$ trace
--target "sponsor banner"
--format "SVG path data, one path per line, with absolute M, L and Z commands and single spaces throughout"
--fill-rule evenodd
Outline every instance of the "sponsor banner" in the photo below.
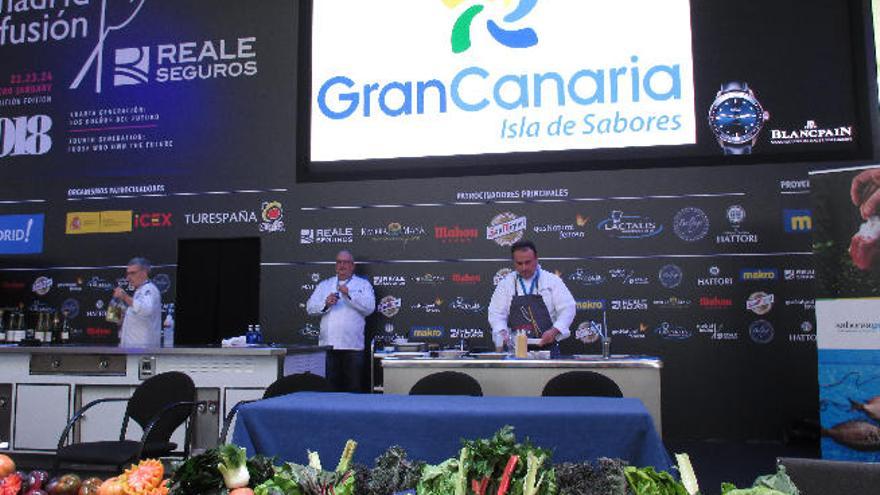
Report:
M 486 239 L 495 241 L 499 246 L 509 246 L 522 239 L 527 227 L 527 218 L 510 212 L 504 212 L 493 217 L 486 231 Z
M 45 219 L 44 214 L 26 214 L 22 215 L 0 215 L 0 254 L 39 254 L 43 252 L 44 223 Z
M 740 279 L 745 282 L 771 282 L 779 280 L 779 270 L 775 268 L 744 268 L 740 270 Z
M 831 127 L 822 126 L 814 120 L 807 120 L 801 129 L 770 129 L 770 143 L 774 145 L 809 144 L 840 143 L 845 143 L 852 142 L 854 138 L 854 126 L 850 124 Z
M 811 210 L 805 209 L 785 209 L 783 212 L 783 230 L 787 233 L 808 233 L 812 231 L 813 225 L 812 214 Z
M 835 300 L 821 299 L 816 301 L 817 344 L 820 349 L 841 349 L 876 350 L 880 349 L 880 298 L 864 298 L 862 299 L 839 299 Z
M 673 230 L 676 236 L 680 239 L 687 242 L 693 242 L 701 240 L 708 234 L 710 223 L 708 216 L 702 209 L 694 207 L 687 207 L 678 211 L 673 218 Z
M 135 224 L 132 220 L 136 217 L 132 210 L 113 210 L 109 211 L 83 212 L 67 212 L 65 234 L 90 234 L 119 233 L 132 232 Z M 144 221 L 149 225 L 153 217 L 144 217 Z
M 621 210 L 613 210 L 609 217 L 600 221 L 597 225 L 598 230 L 613 238 L 624 239 L 639 239 L 651 237 L 659 235 L 663 230 L 663 225 L 654 221 L 650 217 L 639 214 L 626 213 Z
M 300 244 L 350 244 L 354 242 L 354 229 L 351 227 L 331 227 L 327 228 L 308 228 L 300 230 Z
M 734 277 L 724 275 L 719 267 L 714 265 L 709 267 L 708 272 L 708 276 L 704 276 L 698 277 L 696 282 L 698 287 L 715 287 L 730 286 L 734 284 Z
M 422 340 L 426 339 L 437 340 L 446 338 L 447 334 L 445 327 L 441 326 L 412 326 L 408 334 L 409 338 L 415 340 Z
M 876 397 L 880 397 L 880 380 L 872 379 L 880 368 L 880 353 L 875 349 L 836 349 L 824 348 L 820 346 L 818 353 L 818 365 L 819 403 L 826 406 L 819 408 L 820 420 L 824 433 L 821 438 L 821 450 L 823 458 L 846 461 L 863 462 L 880 462 L 880 452 L 874 447 L 877 443 L 876 437 L 867 435 L 877 427 L 869 412 L 876 407 Z
M 414 2 L 407 0 L 386 0 L 381 10 L 356 2 L 327 0 L 313 4 L 311 154 L 314 161 L 354 160 L 667 145 L 696 143 L 689 1 L 667 0 L 662 5 L 646 0 L 628 3 L 537 2 L 533 1 L 475 4 L 456 2 Z M 569 55 L 573 46 L 603 46 L 586 58 Z M 639 12 L 639 19 L 664 19 L 662 23 L 634 21 L 633 11 Z M 404 67 L 395 60 L 408 60 Z

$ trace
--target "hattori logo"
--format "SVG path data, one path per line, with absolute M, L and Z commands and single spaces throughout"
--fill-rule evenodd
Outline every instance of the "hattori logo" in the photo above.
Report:
M 461 53 L 471 48 L 471 28 L 474 21 L 485 9 L 484 4 L 476 4 L 468 8 L 458 16 L 453 26 L 451 36 L 451 48 L 454 53 Z M 516 30 L 507 30 L 491 19 L 486 22 L 486 27 L 489 33 L 498 43 L 511 48 L 527 48 L 538 44 L 538 37 L 535 31 L 529 27 Z M 518 4 L 513 10 L 503 17 L 503 22 L 509 24 L 516 23 L 528 15 L 536 5 L 537 0 L 519 0 Z M 446 6 L 454 10 L 463 0 L 442 0 Z M 504 1 L 505 6 L 509 4 L 509 1 Z

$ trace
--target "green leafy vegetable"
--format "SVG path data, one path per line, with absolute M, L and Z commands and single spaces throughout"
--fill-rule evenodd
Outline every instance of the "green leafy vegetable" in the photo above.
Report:
M 664 471 L 657 473 L 653 467 L 638 468 L 629 466 L 624 469 L 624 474 L 631 490 L 637 495 L 689 495 L 682 484 L 677 481 L 667 472 Z
M 245 449 L 233 444 L 224 444 L 219 449 L 220 462 L 217 464 L 217 468 L 223 477 L 226 487 L 230 489 L 247 487 L 250 479 L 246 464 L 247 459 Z
M 564 463 L 556 466 L 556 475 L 558 482 L 558 488 L 560 495 L 626 495 L 627 483 L 624 474 L 625 462 L 619 459 L 599 458 L 594 465 L 588 462 L 580 463 Z
M 220 461 L 219 449 L 213 448 L 202 453 L 191 457 L 176 468 L 171 478 L 170 491 L 171 495 L 201 495 L 217 493 L 224 487 L 224 481 L 216 466 Z
M 414 462 L 407 459 L 406 451 L 401 447 L 393 446 L 388 449 L 375 460 L 375 467 L 371 470 L 367 494 L 372 495 L 384 495 L 415 488 L 418 484 L 424 462 Z
M 721 488 L 722 495 L 799 495 L 800 493 L 798 489 L 787 474 L 784 466 L 779 465 L 775 474 L 766 475 L 760 476 L 756 479 L 751 488 L 739 489 L 734 485 L 730 483 L 722 483 Z

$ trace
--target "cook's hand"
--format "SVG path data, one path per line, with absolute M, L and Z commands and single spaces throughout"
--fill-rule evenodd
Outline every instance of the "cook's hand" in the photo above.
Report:
M 862 172 L 854 177 L 851 186 L 851 197 L 853 204 L 859 207 L 860 213 L 863 219 L 867 219 L 876 213 L 880 210 L 880 168 L 873 168 Z
M 348 289 L 347 285 L 339 285 L 338 287 L 338 291 L 342 294 L 350 299 L 349 289 Z
M 118 287 L 117 286 L 114 290 L 113 295 L 114 298 L 120 299 L 124 301 L 126 298 L 127 294 L 122 288 Z
M 559 330 L 554 327 L 544 332 L 539 343 L 542 347 L 553 343 L 556 341 L 556 337 L 561 333 Z
M 325 300 L 325 307 L 328 308 L 334 305 L 338 302 L 339 299 L 336 293 L 330 293 Z

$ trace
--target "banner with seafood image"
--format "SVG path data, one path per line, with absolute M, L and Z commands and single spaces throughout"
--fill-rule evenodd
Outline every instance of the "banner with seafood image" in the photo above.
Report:
M 880 461 L 880 165 L 810 173 L 810 177 L 814 210 L 811 215 L 814 256 L 816 267 L 816 305 L 819 395 L 822 457 L 826 459 L 861 461 Z

